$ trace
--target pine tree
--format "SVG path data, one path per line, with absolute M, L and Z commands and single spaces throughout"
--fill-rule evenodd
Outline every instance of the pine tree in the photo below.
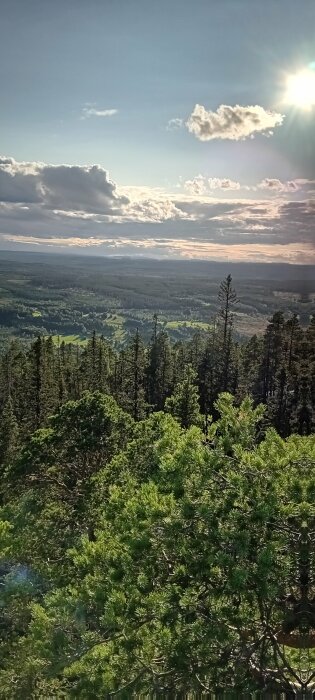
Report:
M 232 285 L 232 278 L 230 273 L 225 280 L 223 280 L 219 288 L 218 299 L 220 303 L 220 308 L 219 315 L 221 335 L 221 383 L 220 390 L 225 391 L 229 388 L 231 371 L 230 366 L 230 361 L 231 357 L 233 340 L 232 336 L 233 330 L 234 309 L 238 301 L 236 293 Z
M 45 422 L 48 416 L 52 415 L 58 409 L 58 381 L 57 376 L 58 372 L 58 368 L 56 360 L 56 354 L 54 345 L 51 335 L 43 342 L 43 357 L 42 380 L 41 398 L 42 410 L 41 421 Z
M 315 429 L 315 322 L 315 317 L 313 317 L 307 329 L 303 332 L 299 329 L 293 353 L 293 363 L 291 363 L 291 377 L 293 373 L 295 381 L 292 389 L 293 399 L 289 416 L 290 430 L 305 435 L 311 434 Z
M 28 354 L 29 372 L 28 376 L 29 384 L 29 392 L 30 409 L 28 417 L 28 422 L 32 430 L 39 428 L 41 424 L 43 414 L 42 397 L 43 375 L 43 370 L 44 354 L 43 350 L 44 342 L 44 338 L 38 337 L 32 345 Z
M 146 354 L 146 350 L 138 328 L 129 346 L 123 356 L 121 366 L 121 391 L 120 389 L 121 398 L 120 402 L 123 408 L 131 414 L 135 421 L 141 420 L 147 414 L 147 403 L 145 399 L 146 391 L 146 367 L 147 361 Z
M 0 420 L 0 462 L 1 466 L 7 466 L 13 462 L 17 454 L 19 445 L 19 430 L 18 425 L 14 411 L 11 397 L 9 397 L 4 406 Z
M 263 403 L 267 403 L 268 399 L 273 397 L 275 390 L 277 373 L 280 369 L 283 358 L 284 332 L 284 319 L 283 312 L 280 311 L 275 313 L 269 322 L 264 334 L 262 358 L 259 372 L 260 378 L 260 387 L 259 398 Z
M 95 331 L 93 331 L 92 338 L 88 342 L 86 349 L 85 356 L 85 388 L 91 391 L 96 391 L 98 388 L 99 379 L 97 369 L 98 356 L 97 345 L 97 340 Z
M 220 344 L 217 329 L 216 319 L 214 319 L 212 326 L 205 344 L 204 351 L 200 359 L 198 370 L 198 379 L 201 411 L 205 415 L 206 425 L 208 415 L 212 413 L 214 408 L 214 404 L 218 396 L 221 378 L 220 371 Z
M 197 375 L 191 365 L 187 365 L 185 371 L 183 380 L 176 385 L 173 395 L 165 401 L 165 409 L 178 419 L 183 428 L 188 428 L 193 425 L 202 425 L 202 417 L 200 411 L 198 388 L 196 384 L 197 380 Z
M 154 319 L 154 327 L 150 345 L 148 349 L 147 384 L 147 401 L 152 410 L 162 410 L 166 399 L 170 392 L 172 384 L 172 352 L 168 334 L 164 331 L 157 332 L 157 317 L 155 314 Z
M 255 399 L 257 399 L 259 394 L 259 381 L 258 376 L 262 353 L 262 340 L 255 335 L 254 335 L 241 347 L 240 354 L 240 369 L 239 392 L 240 396 L 244 397 L 246 394 L 250 394 Z
M 11 398 L 15 414 L 20 425 L 22 427 L 25 411 L 29 410 L 26 387 L 28 375 L 28 370 L 25 352 L 19 341 L 13 341 L 7 350 L 0 359 L 0 410 L 3 408 L 9 397 Z

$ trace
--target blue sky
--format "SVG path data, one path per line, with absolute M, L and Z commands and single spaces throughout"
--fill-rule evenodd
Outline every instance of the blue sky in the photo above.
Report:
M 304 105 L 285 99 L 287 80 L 306 71 L 315 75 L 315 1 L 311 0 L 194 0 L 60 0 L 1 0 L 0 86 L 1 92 L 0 136 L 0 247 L 51 248 L 108 254 L 127 254 L 254 259 L 285 259 L 299 263 L 315 253 L 312 231 L 314 208 L 315 154 L 315 104 Z M 110 182 L 115 185 L 109 196 Z M 80 198 L 86 203 L 80 210 Z M 78 198 L 72 195 L 77 186 Z M 65 165 L 79 167 L 66 170 Z

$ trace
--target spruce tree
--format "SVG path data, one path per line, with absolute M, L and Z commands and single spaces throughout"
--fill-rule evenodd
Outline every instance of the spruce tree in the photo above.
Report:
M 173 395 L 166 400 L 165 407 L 166 411 L 170 413 L 179 420 L 180 423 L 183 428 L 188 428 L 193 425 L 202 425 L 202 417 L 200 411 L 198 388 L 196 384 L 197 380 L 197 375 L 191 365 L 187 365 L 185 371 L 183 380 L 176 385 Z
M 166 399 L 170 392 L 172 384 L 172 352 L 168 334 L 164 331 L 157 332 L 157 317 L 155 314 L 154 321 L 154 329 L 148 351 L 147 382 L 147 398 L 150 408 L 154 410 L 162 410 Z
M 146 376 L 147 378 L 146 367 L 147 361 L 146 354 L 146 350 L 138 328 L 129 346 L 124 353 L 123 360 L 121 367 L 121 406 L 131 414 L 135 421 L 141 420 L 147 414 L 146 389 Z
M 220 304 L 219 318 L 221 339 L 221 383 L 220 390 L 225 391 L 229 388 L 231 371 L 230 362 L 232 352 L 233 336 L 233 330 L 234 310 L 238 300 L 236 293 L 232 285 L 232 276 L 229 274 L 226 279 L 221 282 L 218 295 L 218 299 Z
M 0 464 L 5 467 L 13 462 L 17 454 L 19 446 L 19 430 L 18 425 L 14 411 L 11 397 L 9 397 L 4 406 L 0 420 Z
M 214 404 L 217 398 L 220 387 L 221 378 L 220 367 L 220 341 L 217 329 L 216 319 L 214 318 L 212 326 L 206 341 L 203 354 L 202 354 L 198 368 L 198 379 L 201 411 L 205 416 L 206 424 L 208 415 L 213 412 Z

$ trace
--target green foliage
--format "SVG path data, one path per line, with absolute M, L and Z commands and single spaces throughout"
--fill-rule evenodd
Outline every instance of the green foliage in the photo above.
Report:
M 0 425 L 0 465 L 6 467 L 11 463 L 12 463 L 17 455 L 19 446 L 19 429 L 17 420 L 13 408 L 13 404 L 11 398 L 9 397 L 3 408 Z
M 39 567 L 41 574 L 62 576 L 67 563 L 63 558 L 67 549 L 80 533 L 93 530 L 93 514 L 89 507 L 94 476 L 122 449 L 132 435 L 133 423 L 131 417 L 120 409 L 112 397 L 97 392 L 93 394 L 86 393 L 80 401 L 68 403 L 61 407 L 59 413 L 51 418 L 50 427 L 36 431 L 24 448 L 15 463 L 7 473 L 3 487 L 4 507 L 13 527 L 16 556 Z
M 15 341 L 0 358 L 0 417 L 6 410 L 7 401 L 11 401 L 11 417 L 16 419 L 21 444 L 37 428 L 47 427 L 50 417 L 67 401 L 80 399 L 86 391 L 99 391 L 113 396 L 119 405 L 137 421 L 144 419 L 150 412 L 164 410 L 167 401 L 169 410 L 179 386 L 185 381 L 188 364 L 197 374 L 194 383 L 197 387 L 199 408 L 207 435 L 209 416 L 217 417 L 215 404 L 220 392 L 229 391 L 240 400 L 249 393 L 256 403 L 264 403 L 267 407 L 265 423 L 274 425 L 281 435 L 288 436 L 292 431 L 310 435 L 314 426 L 314 354 L 313 321 L 306 330 L 301 327 L 296 314 L 286 320 L 283 311 L 276 312 L 269 322 L 262 339 L 255 336 L 240 345 L 235 339 L 234 325 L 237 300 L 230 275 L 220 285 L 218 302 L 219 311 L 206 333 L 198 330 L 189 342 L 180 341 L 172 345 L 166 332 L 156 315 L 150 343 L 146 346 L 139 327 L 129 342 L 121 350 L 94 332 L 84 346 L 55 342 L 52 337 L 38 337 L 27 351 Z
M 114 693 L 123 698 L 157 693 L 175 695 L 232 689 L 239 696 L 252 690 L 296 687 L 300 664 L 288 650 L 299 634 L 307 640 L 312 626 L 307 611 L 301 619 L 299 595 L 308 595 L 300 573 L 313 566 L 309 534 L 314 522 L 315 460 L 315 438 L 294 436 L 285 441 L 270 429 L 263 438 L 259 430 L 264 411 L 246 397 L 239 407 L 226 392 L 216 401 L 217 421 L 210 424 L 207 442 L 196 424 L 185 430 L 171 415 L 156 413 L 126 430 L 126 417 L 111 398 L 96 394 L 65 405 L 51 421 L 50 429 L 37 432 L 18 463 L 44 476 L 58 465 L 58 478 L 73 477 L 73 464 L 81 464 L 90 476 L 84 487 L 84 502 L 71 498 L 58 484 L 51 490 L 48 477 L 43 492 L 36 480 L 19 480 L 19 495 L 9 495 L 3 510 L 3 543 L 11 563 L 5 579 L 5 620 L 0 677 L 3 697 L 49 697 L 102 698 Z M 24 583 L 12 578 L 14 562 L 24 562 Z M 195 382 L 195 375 L 189 367 L 184 382 Z M 17 476 L 11 471 L 8 480 Z
M 229 275 L 219 289 L 219 321 L 213 321 L 206 334 L 200 330 L 187 342 L 172 343 L 155 315 L 150 345 L 145 345 L 139 328 L 120 351 L 94 332 L 82 348 L 40 335 L 27 350 L 15 341 L 0 359 L 0 461 L 2 467 L 0 533 L 0 698 L 28 698 L 183 697 L 231 690 L 237 698 L 253 691 L 306 690 L 312 674 L 315 615 L 313 587 L 315 514 L 314 371 L 314 321 L 303 331 L 296 315 L 288 319 L 279 311 L 272 317 L 262 338 L 254 337 L 240 346 L 235 340 L 233 326 L 237 299 Z M 33 322 L 43 321 L 45 311 L 33 312 Z
M 187 428 L 193 425 L 201 425 L 202 421 L 199 404 L 198 389 L 196 384 L 197 378 L 196 373 L 191 366 L 188 365 L 185 370 L 182 381 L 175 386 L 174 394 L 165 401 L 165 409 L 176 417 L 179 421 L 183 428 Z

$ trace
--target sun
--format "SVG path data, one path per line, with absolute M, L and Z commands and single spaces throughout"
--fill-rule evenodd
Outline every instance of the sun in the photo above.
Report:
M 287 79 L 286 90 L 284 98 L 285 103 L 294 105 L 302 109 L 309 110 L 315 105 L 315 72 L 309 69 L 305 69 L 300 72 L 290 76 Z

